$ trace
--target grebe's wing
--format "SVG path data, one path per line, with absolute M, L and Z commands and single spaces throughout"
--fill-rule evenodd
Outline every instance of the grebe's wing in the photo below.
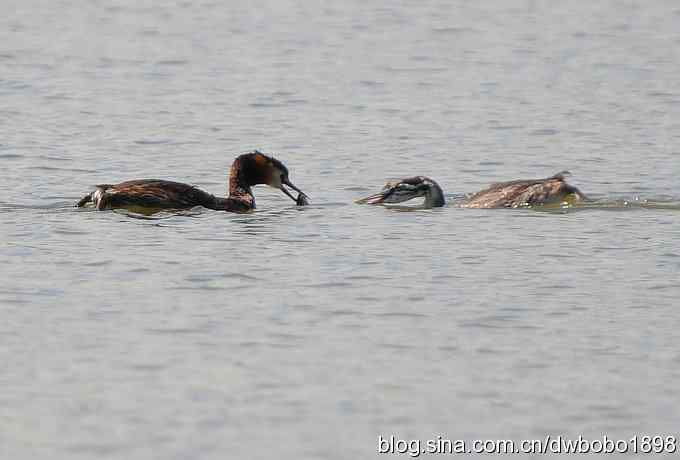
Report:
M 91 196 L 95 206 L 100 209 L 129 208 L 133 207 L 165 209 L 179 209 L 214 203 L 215 197 L 191 185 L 177 182 L 153 179 L 127 181 L 113 185 L 98 186 Z
M 566 183 L 565 178 L 571 175 L 568 171 L 563 171 L 545 179 L 519 180 L 495 183 L 488 187 L 472 195 L 462 206 L 472 208 L 520 207 L 561 202 L 573 195 L 573 201 L 580 201 L 586 197 L 576 188 Z

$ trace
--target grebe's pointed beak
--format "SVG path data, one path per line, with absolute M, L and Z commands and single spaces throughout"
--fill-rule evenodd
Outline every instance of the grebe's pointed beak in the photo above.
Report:
M 389 196 L 391 189 L 387 189 L 378 193 L 359 199 L 355 200 L 355 203 L 360 204 L 367 204 L 374 205 L 384 203 L 387 197 Z
M 374 205 L 381 204 L 400 203 L 421 196 L 420 190 L 416 187 L 403 181 L 396 182 L 389 182 L 386 184 L 381 192 L 354 201 L 359 204 L 365 204 Z
M 307 195 L 303 192 L 286 178 L 282 182 L 280 189 L 283 192 L 300 206 L 308 205 L 309 201 Z M 298 197 L 296 198 L 283 186 L 285 185 L 289 187 L 298 193 Z

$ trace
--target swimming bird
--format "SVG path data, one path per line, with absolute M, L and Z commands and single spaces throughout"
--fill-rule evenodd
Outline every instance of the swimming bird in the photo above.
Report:
M 154 179 L 132 180 L 113 185 L 109 184 L 97 185 L 95 190 L 81 199 L 76 206 L 82 207 L 91 202 L 99 210 L 123 208 L 144 213 L 151 213 L 163 209 L 183 209 L 200 206 L 215 210 L 234 212 L 247 212 L 255 209 L 255 200 L 251 187 L 258 184 L 265 184 L 280 190 L 299 205 L 308 205 L 308 197 L 290 181 L 288 169 L 279 161 L 256 150 L 237 157 L 231 166 L 228 185 L 229 196 L 225 198 L 215 196 L 188 184 L 170 181 Z M 299 193 L 297 199 L 284 187 L 288 187 Z
M 460 206 L 468 208 L 514 208 L 527 206 L 570 204 L 582 201 L 586 198 L 577 188 L 568 184 L 565 179 L 569 174 L 567 170 L 544 179 L 522 180 L 496 183 L 468 197 Z M 404 202 L 419 197 L 425 197 L 424 208 L 443 207 L 445 203 L 442 188 L 433 180 L 424 176 L 417 176 L 398 181 L 388 182 L 379 193 L 355 201 L 361 204 L 391 204 Z

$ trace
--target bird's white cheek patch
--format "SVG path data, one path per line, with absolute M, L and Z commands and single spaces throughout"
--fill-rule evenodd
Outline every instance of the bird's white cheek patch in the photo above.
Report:
M 268 185 L 271 187 L 278 189 L 280 189 L 282 185 L 282 182 L 280 176 L 276 175 L 274 175 Z
M 93 196 L 93 201 L 95 204 L 95 205 L 101 200 L 103 193 L 104 193 L 102 189 L 98 188 L 94 191 Z

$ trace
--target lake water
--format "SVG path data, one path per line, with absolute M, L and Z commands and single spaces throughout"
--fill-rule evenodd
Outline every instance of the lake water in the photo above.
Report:
M 680 191 L 680 5 L 674 1 L 378 1 L 312 2 L 277 0 L 244 2 L 26 1 L 4 7 L 0 28 L 0 457 L 10 459 L 227 459 L 353 459 L 378 457 L 378 437 L 521 440 L 551 435 L 626 438 L 639 434 L 680 435 L 680 312 Z M 308 193 L 313 205 L 300 209 L 278 191 L 256 187 L 258 210 L 248 216 L 201 210 L 143 218 L 118 213 L 74 209 L 72 204 L 97 183 L 154 177 L 190 182 L 214 194 L 224 193 L 228 168 L 236 155 L 256 148 L 273 153 L 290 168 L 292 181 Z M 574 173 L 570 182 L 606 205 L 555 212 L 446 208 L 408 212 L 353 204 L 353 200 L 379 189 L 386 179 L 421 174 L 436 178 L 451 200 L 498 180 L 545 177 L 566 169 Z

